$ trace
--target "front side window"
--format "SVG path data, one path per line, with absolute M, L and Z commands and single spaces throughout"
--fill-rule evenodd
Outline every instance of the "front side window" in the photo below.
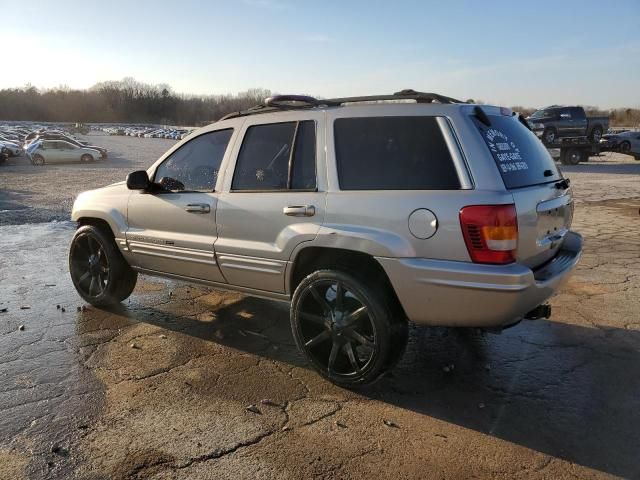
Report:
M 340 186 L 341 190 L 447 190 L 460 188 L 460 182 L 450 153 L 436 118 L 427 116 L 410 116 L 408 117 L 370 117 L 337 119 L 334 124 L 335 152 Z
M 228 129 L 206 133 L 195 138 L 182 146 L 165 159 L 155 172 L 154 181 L 164 186 L 167 190 L 176 191 L 203 191 L 210 192 L 214 190 L 218 172 L 232 134 L 233 129 Z
M 296 190 L 312 190 L 316 189 L 315 150 L 315 123 L 311 121 L 302 121 L 251 126 L 246 132 L 238 158 L 232 183 L 232 191 L 273 191 Z

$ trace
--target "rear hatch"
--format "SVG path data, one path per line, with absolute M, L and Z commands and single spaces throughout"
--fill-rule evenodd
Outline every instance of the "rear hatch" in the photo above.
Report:
M 518 242 L 516 258 L 518 262 L 534 268 L 546 262 L 555 255 L 571 225 L 573 214 L 573 202 L 571 190 L 563 180 L 562 175 L 548 151 L 533 133 L 515 116 L 509 110 L 492 107 L 482 107 L 482 112 L 474 116 L 473 120 L 496 164 L 506 187 L 513 197 L 518 218 Z

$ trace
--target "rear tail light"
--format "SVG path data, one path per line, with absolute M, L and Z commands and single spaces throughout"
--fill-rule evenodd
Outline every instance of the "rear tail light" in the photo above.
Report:
M 517 248 L 518 233 L 516 207 L 511 203 L 510 205 L 481 205 L 464 207 L 460 211 L 460 221 L 466 245 L 473 262 L 489 264 L 506 264 L 514 262 Z

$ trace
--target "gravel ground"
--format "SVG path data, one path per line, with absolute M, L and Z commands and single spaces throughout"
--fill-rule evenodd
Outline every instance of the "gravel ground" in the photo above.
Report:
M 0 167 L 0 225 L 46 222 L 54 220 L 65 220 L 69 218 L 73 202 L 78 193 L 124 180 L 129 172 L 147 168 L 174 144 L 173 140 L 141 138 L 92 134 L 85 137 L 80 135 L 79 138 L 107 148 L 109 159 L 91 164 L 60 164 L 37 167 L 32 165 L 26 156 L 10 158 L 6 165 Z
M 121 137 L 92 138 L 114 153 L 105 164 L 35 168 L 18 161 L 0 171 L 3 205 L 20 206 L 0 228 L 0 311 L 0 361 L 0 479 L 41 478 L 112 479 L 487 478 L 640 478 L 640 296 L 640 164 L 615 155 L 584 165 L 564 168 L 576 192 L 577 205 L 573 227 L 585 236 L 585 254 L 573 278 L 553 301 L 553 317 L 547 321 L 527 321 L 498 335 L 447 329 L 411 327 L 408 352 L 391 374 L 370 388 L 355 392 L 334 387 L 310 370 L 293 345 L 286 305 L 228 292 L 142 277 L 132 297 L 117 309 L 107 311 L 89 307 L 84 310 L 67 274 L 66 253 L 74 227 L 71 222 L 18 224 L 43 219 L 40 209 L 66 218 L 72 197 L 79 191 L 123 179 L 128 171 L 150 165 L 172 142 Z M 27 178 L 29 186 L 7 190 L 5 186 Z

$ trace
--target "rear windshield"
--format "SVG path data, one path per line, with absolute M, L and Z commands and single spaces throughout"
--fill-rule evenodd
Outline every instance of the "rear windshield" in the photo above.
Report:
M 343 190 L 437 190 L 460 189 L 460 184 L 454 164 L 442 133 L 435 117 L 366 117 L 337 119 L 334 123 L 335 150 L 340 187 Z
M 514 116 L 494 115 L 489 115 L 491 126 L 487 126 L 472 115 L 473 120 L 484 140 L 496 163 L 507 189 L 530 186 L 559 180 L 562 176 L 551 156 L 540 140 Z

